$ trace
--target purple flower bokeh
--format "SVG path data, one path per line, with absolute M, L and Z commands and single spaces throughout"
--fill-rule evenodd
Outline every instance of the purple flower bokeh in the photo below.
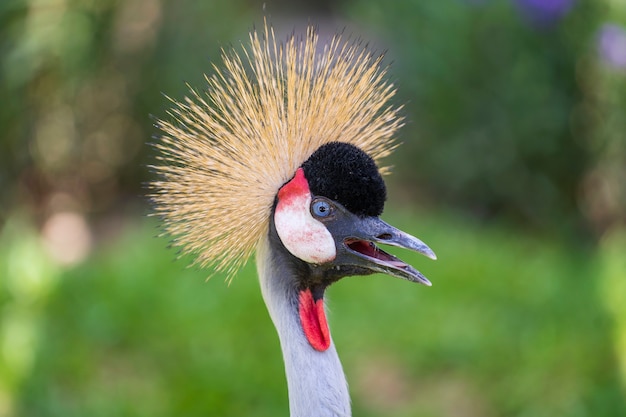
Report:
M 597 45 L 598 52 L 601 59 L 606 65 L 615 69 L 626 70 L 626 29 L 619 25 L 612 23 L 606 23 L 599 31 Z
M 554 24 L 566 15 L 572 8 L 576 0 L 514 0 L 528 19 L 533 23 L 542 26 L 548 26 Z

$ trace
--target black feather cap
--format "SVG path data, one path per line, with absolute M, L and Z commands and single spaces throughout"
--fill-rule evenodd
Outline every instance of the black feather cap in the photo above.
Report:
M 383 211 L 386 195 L 386 186 L 375 162 L 368 154 L 352 144 L 340 142 L 331 142 L 320 146 L 302 165 L 312 195 L 322 196 L 338 202 L 351 212 L 361 217 L 370 216 L 379 216 Z

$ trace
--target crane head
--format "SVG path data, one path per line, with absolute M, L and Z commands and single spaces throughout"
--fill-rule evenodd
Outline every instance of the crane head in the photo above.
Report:
M 319 147 L 297 170 L 293 178 L 278 191 L 273 218 L 273 227 L 283 246 L 292 256 L 292 262 L 307 269 L 307 273 L 297 275 L 303 282 L 296 283 L 300 292 L 299 308 L 302 327 L 312 347 L 323 352 L 330 344 L 323 305 L 324 289 L 332 283 L 346 276 L 382 273 L 430 286 L 428 279 L 412 266 L 379 248 L 379 243 L 405 248 L 422 254 L 432 259 L 436 259 L 434 252 L 420 240 L 388 224 L 379 218 L 383 210 L 386 196 L 385 184 L 373 159 L 357 147 L 348 143 L 332 142 Z
M 171 119 L 156 122 L 162 134 L 155 146 L 158 152 L 157 163 L 152 167 L 159 178 L 151 183 L 155 212 L 162 220 L 164 233 L 172 237 L 172 245 L 181 249 L 181 253 L 194 255 L 194 262 L 201 266 L 211 266 L 231 279 L 256 250 L 264 253 L 269 242 L 273 261 L 280 257 L 280 265 L 271 271 L 278 275 L 282 268 L 291 268 L 292 274 L 283 274 L 281 279 L 289 279 L 289 296 L 296 296 L 301 325 L 312 348 L 321 351 L 328 349 L 330 340 L 323 304 L 324 290 L 333 282 L 350 275 L 365 275 L 379 272 L 428 285 L 429 281 L 412 266 L 379 248 L 381 244 L 403 247 L 434 258 L 434 253 L 421 241 L 389 225 L 380 219 L 386 197 L 386 188 L 381 176 L 387 169 L 377 165 L 396 148 L 395 134 L 403 124 L 400 108 L 392 103 L 396 89 L 386 78 L 383 56 L 374 54 L 357 41 L 344 41 L 339 34 L 323 45 L 314 28 L 309 26 L 305 37 L 291 36 L 284 42 L 278 42 L 271 27 L 266 23 L 261 30 L 251 32 L 249 45 L 241 52 L 224 50 L 221 66 L 215 66 L 204 90 L 194 90 L 182 101 L 172 100 Z

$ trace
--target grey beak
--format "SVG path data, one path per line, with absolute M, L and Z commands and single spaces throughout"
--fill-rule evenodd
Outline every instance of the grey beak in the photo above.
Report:
M 435 253 L 421 240 L 390 225 L 377 217 L 361 217 L 349 215 L 329 227 L 338 244 L 339 251 L 338 256 L 343 264 L 366 269 L 430 286 L 430 281 L 420 272 L 410 265 L 396 257 L 380 249 L 376 244 L 383 244 L 407 249 L 422 254 L 431 259 L 436 259 Z

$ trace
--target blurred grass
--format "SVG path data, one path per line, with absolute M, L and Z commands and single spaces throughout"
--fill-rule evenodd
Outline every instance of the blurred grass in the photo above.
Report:
M 455 215 L 391 210 L 385 217 L 388 221 L 424 239 L 440 257 L 437 262 L 405 253 L 401 255 L 425 273 L 435 285 L 430 289 L 380 275 L 346 279 L 331 287 L 328 293 L 332 331 L 351 386 L 355 416 L 618 416 L 626 413 L 612 346 L 611 326 L 598 295 L 599 273 L 595 254 L 570 243 L 528 235 L 513 229 L 472 223 Z M 82 265 L 61 273 L 55 286 L 38 308 L 34 362 L 13 398 L 16 416 L 272 416 L 288 414 L 287 393 L 279 344 L 260 295 L 252 261 L 229 286 L 218 277 L 205 283 L 207 272 L 186 268 L 187 260 L 173 261 L 175 251 L 167 249 L 165 239 L 155 239 L 155 223 L 147 220 L 128 228 L 120 238 L 106 242 Z M 11 245 L 1 245 L 0 259 L 6 260 Z M 5 305 L 12 300 L 4 292 Z

